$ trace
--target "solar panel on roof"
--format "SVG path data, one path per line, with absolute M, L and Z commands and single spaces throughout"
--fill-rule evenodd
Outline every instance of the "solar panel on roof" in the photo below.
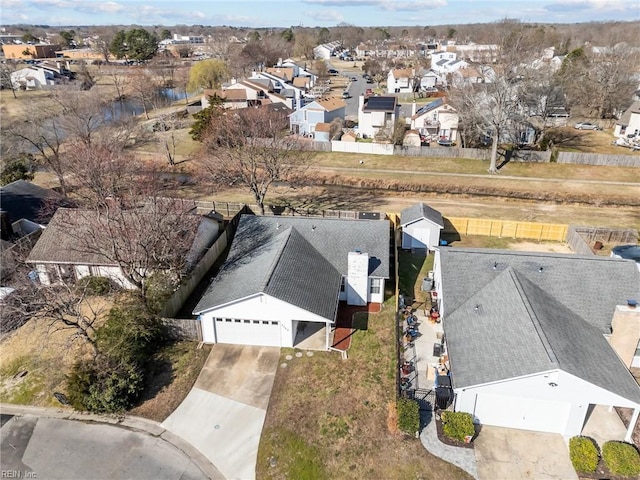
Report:
M 395 107 L 396 101 L 396 97 L 385 97 L 381 96 L 379 97 L 369 97 L 365 108 L 370 111 L 393 111 Z

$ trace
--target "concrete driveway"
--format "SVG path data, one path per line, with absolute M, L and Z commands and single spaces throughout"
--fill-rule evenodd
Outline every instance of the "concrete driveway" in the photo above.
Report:
M 478 438 L 474 441 L 479 480 L 547 479 L 578 480 L 578 476 L 572 466 L 569 456 L 568 448 L 562 436 L 558 434 L 544 433 L 488 426 L 483 426 Z
M 273 347 L 260 347 L 218 344 L 214 346 L 206 363 L 191 391 L 182 403 L 161 425 L 167 430 L 181 437 L 201 451 L 226 478 L 246 480 L 254 479 L 259 441 L 279 360 L 280 349 Z
M 68 480 L 81 479 L 125 479 L 174 480 L 203 480 L 208 478 L 185 453 L 160 437 L 108 424 L 91 423 L 55 418 L 40 418 L 32 415 L 16 416 L 3 414 L 1 432 L 2 440 L 0 453 L 2 460 L 2 478 L 39 478 Z

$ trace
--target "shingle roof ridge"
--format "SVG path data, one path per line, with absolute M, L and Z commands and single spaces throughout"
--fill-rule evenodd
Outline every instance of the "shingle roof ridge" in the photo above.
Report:
M 294 227 L 289 226 L 279 235 L 274 238 L 273 241 L 280 241 L 280 245 L 273 259 L 269 268 L 265 273 L 264 280 L 260 287 L 260 291 L 264 291 L 269 284 L 279 262 L 282 256 L 291 237 Z
M 548 356 L 550 361 L 556 365 L 559 365 L 559 361 L 554 351 L 543 327 L 524 289 L 519 274 L 510 266 L 504 270 L 510 275 L 522 302 L 531 320 L 535 330 Z M 541 290 L 540 295 L 548 296 L 545 292 Z
M 524 251 L 500 249 L 477 248 L 467 247 L 444 248 L 442 251 L 461 253 L 474 253 L 479 254 L 520 256 L 559 258 L 564 258 L 576 260 L 599 261 L 603 261 L 608 262 L 613 261 L 611 257 L 588 255 L 584 255 L 572 253 L 552 252 L 540 252 Z

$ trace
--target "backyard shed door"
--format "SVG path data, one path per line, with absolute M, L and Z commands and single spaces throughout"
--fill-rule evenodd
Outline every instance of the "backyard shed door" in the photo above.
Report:
M 477 394 L 474 415 L 481 424 L 520 429 L 565 434 L 571 405 L 566 402 L 556 402 L 544 400 L 488 394 Z
M 215 325 L 216 339 L 218 343 L 281 347 L 280 326 L 279 322 L 239 319 L 226 319 L 214 318 Z

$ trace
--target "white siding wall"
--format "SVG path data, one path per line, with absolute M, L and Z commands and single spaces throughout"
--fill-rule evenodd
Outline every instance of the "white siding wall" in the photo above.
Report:
M 136 287 L 130 282 L 126 279 L 119 267 L 110 267 L 102 266 L 100 267 L 91 267 L 92 274 L 95 276 L 99 276 L 108 278 L 115 282 L 123 288 L 128 289 L 135 289 Z
M 213 325 L 214 319 L 217 318 L 264 321 L 278 321 L 281 333 L 281 347 L 292 347 L 295 336 L 295 328 L 294 323 L 298 321 L 305 321 L 323 323 L 330 323 L 335 319 L 326 319 L 305 310 L 264 294 L 260 294 L 253 297 L 249 297 L 216 309 L 199 314 L 202 323 L 203 339 L 204 343 L 216 343 L 215 332 Z M 251 345 L 259 345 L 258 339 L 246 337 L 244 344 Z
M 440 233 L 440 227 L 432 222 L 425 219 L 423 219 L 413 223 L 403 226 L 402 246 L 404 249 L 419 248 L 426 248 L 432 250 L 439 245 Z
M 482 386 L 456 389 L 456 410 L 474 414 L 478 413 L 488 415 L 490 425 L 554 432 L 569 436 L 577 435 L 581 432 L 589 405 L 594 404 L 635 408 L 636 404 L 604 389 L 591 384 L 579 378 L 562 371 L 555 371 Z M 495 411 L 490 411 L 493 404 Z M 549 385 L 552 381 L 556 386 Z M 556 420 L 549 422 L 550 418 Z

